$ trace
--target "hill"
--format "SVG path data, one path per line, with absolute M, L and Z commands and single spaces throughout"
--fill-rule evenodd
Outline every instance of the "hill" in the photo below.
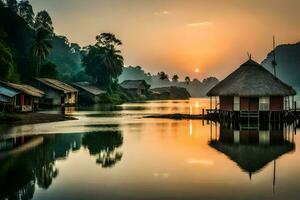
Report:
M 300 75 L 299 77 L 300 71 L 300 42 L 293 44 L 284 44 L 280 45 L 275 48 L 277 66 L 276 67 L 276 71 L 278 78 L 279 78 L 290 85 L 297 89 L 298 93 L 300 90 Z M 262 65 L 267 69 L 273 73 L 272 63 L 273 57 L 273 52 L 272 50 L 262 62 Z

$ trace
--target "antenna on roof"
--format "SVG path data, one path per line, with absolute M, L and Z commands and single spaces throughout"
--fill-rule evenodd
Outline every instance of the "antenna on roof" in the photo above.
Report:
M 277 64 L 276 61 L 275 46 L 276 46 L 275 41 L 275 36 L 273 36 L 273 54 L 272 67 L 273 65 L 274 76 L 276 76 L 276 68 Z
M 252 59 L 252 55 L 248 52 L 247 51 L 247 55 L 250 61 Z

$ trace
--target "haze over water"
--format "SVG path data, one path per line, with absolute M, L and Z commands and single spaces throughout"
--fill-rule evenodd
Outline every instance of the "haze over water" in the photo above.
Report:
M 141 118 L 148 114 L 177 113 L 201 113 L 202 109 L 208 107 L 208 99 L 193 99 L 184 101 L 162 101 L 128 104 L 118 107 L 113 110 L 85 109 L 75 111 L 71 109 L 66 112 L 80 120 L 46 124 L 28 125 L 12 127 L 1 127 L 1 149 L 9 148 L 12 138 L 18 138 L 25 135 L 25 141 L 35 140 L 42 137 L 43 142 L 11 156 L 3 157 L 0 161 L 1 172 L 0 179 L 0 199 L 18 194 L 28 199 L 89 199 L 158 199 L 297 199 L 298 195 L 300 159 L 298 148 L 300 144 L 299 128 L 294 136 L 292 127 L 279 128 L 271 127 L 272 131 L 265 128 L 261 131 L 259 136 L 251 131 L 239 136 L 229 127 L 200 120 L 177 120 Z M 250 163 L 238 157 L 246 152 L 259 152 L 255 162 Z M 247 169 L 257 170 L 250 174 Z

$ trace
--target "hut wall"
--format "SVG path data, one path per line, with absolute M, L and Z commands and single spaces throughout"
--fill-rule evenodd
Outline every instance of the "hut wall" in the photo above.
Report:
M 270 110 L 273 111 L 282 111 L 283 109 L 283 97 L 277 96 L 273 97 L 270 97 Z
M 57 106 L 61 105 L 62 101 L 63 96 L 64 98 L 64 94 L 62 91 L 56 90 L 49 86 L 41 83 L 39 81 L 33 80 L 30 82 L 29 83 L 30 85 L 39 89 L 43 91 L 45 94 L 41 100 L 42 105 L 43 104 Z
M 65 94 L 65 96 L 64 103 L 68 105 L 71 105 L 76 104 L 76 98 L 77 94 L 75 92 L 73 93 L 69 93 Z
M 220 110 L 232 111 L 233 109 L 233 102 L 234 98 L 233 97 L 221 96 L 220 99 Z
M 21 112 L 29 112 L 33 111 L 33 103 L 34 97 L 21 93 L 16 96 L 16 104 L 14 105 L 14 109 Z

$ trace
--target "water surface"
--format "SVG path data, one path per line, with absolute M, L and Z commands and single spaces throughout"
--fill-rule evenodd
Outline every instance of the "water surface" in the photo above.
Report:
M 70 109 L 65 111 L 79 120 L 44 124 L 28 125 L 12 127 L 4 126 L 0 127 L 1 132 L 0 153 L 0 199 L 118 199 L 256 199 L 298 199 L 299 195 L 300 175 L 300 154 L 297 147 L 300 145 L 299 130 L 295 133 L 292 125 L 277 124 L 273 125 L 261 125 L 257 128 L 241 126 L 233 127 L 200 120 L 175 120 L 142 118 L 148 114 L 181 113 L 200 114 L 203 108 L 209 107 L 208 99 L 192 99 L 188 101 L 160 101 L 126 104 L 116 108 L 92 108 Z

